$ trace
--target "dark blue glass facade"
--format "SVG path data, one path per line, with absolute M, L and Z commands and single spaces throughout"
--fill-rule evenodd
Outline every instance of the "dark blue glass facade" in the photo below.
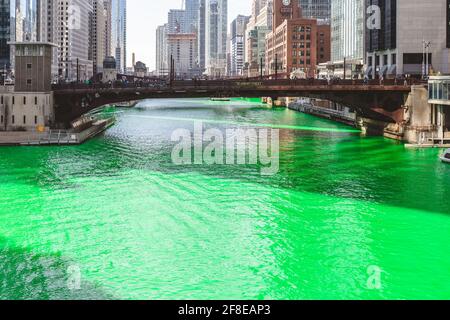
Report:
M 0 0 L 0 69 L 3 69 L 6 64 L 9 68 L 10 60 L 10 48 L 7 42 L 9 42 L 11 37 L 11 27 L 10 0 Z

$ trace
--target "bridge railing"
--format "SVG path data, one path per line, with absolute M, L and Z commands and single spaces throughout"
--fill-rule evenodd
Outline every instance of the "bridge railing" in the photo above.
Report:
M 378 80 L 343 80 L 339 79 L 335 80 L 313 79 L 273 79 L 269 80 L 231 79 L 224 80 L 177 80 L 170 83 L 163 82 L 159 83 L 136 82 L 132 83 L 121 82 L 117 82 L 110 84 L 96 83 L 86 84 L 82 83 L 56 84 L 52 86 L 53 90 L 61 90 L 94 89 L 101 90 L 139 88 L 144 88 L 157 90 L 178 89 L 213 88 L 257 88 L 263 86 L 329 86 L 333 85 L 352 86 L 372 86 L 376 85 L 391 86 L 408 86 L 416 84 L 426 84 L 426 82 L 420 80 L 412 79 L 401 80 L 397 79 L 387 79 L 382 81 Z
M 59 84 L 53 84 L 52 87 L 53 90 L 68 90 L 89 89 L 99 89 L 97 90 L 106 89 L 115 89 L 138 88 L 149 88 L 156 89 L 169 88 L 169 84 L 165 83 L 126 83 L 118 82 L 113 84 L 103 83 L 93 83 L 89 84 L 81 83 Z
M 401 86 L 405 85 L 422 84 L 427 83 L 422 81 L 413 79 L 402 80 L 398 79 L 374 80 L 345 80 L 339 79 L 335 80 L 317 79 L 274 79 L 268 80 L 260 79 L 262 80 L 248 79 L 235 79 L 231 80 L 195 80 L 183 81 L 181 80 L 172 82 L 172 86 L 177 87 L 225 87 L 229 86 L 233 87 L 258 86 L 264 85 L 265 86 L 313 86 L 338 85 L 349 86 L 362 85 L 360 86 L 369 85 L 381 85 L 390 86 L 397 85 Z

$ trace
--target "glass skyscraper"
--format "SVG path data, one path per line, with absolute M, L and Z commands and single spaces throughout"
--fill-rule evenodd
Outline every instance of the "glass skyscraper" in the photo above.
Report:
M 11 7 L 10 4 L 10 0 L 0 0 L 0 69 L 4 69 L 5 67 L 9 68 L 10 62 L 10 49 L 7 43 L 10 39 L 11 35 L 11 15 L 10 11 Z
M 115 57 L 118 71 L 125 73 L 126 69 L 127 55 L 126 47 L 127 43 L 127 39 L 126 35 L 127 29 L 127 9 L 126 11 L 127 4 L 127 0 L 112 0 L 111 9 L 111 51 L 111 55 Z
M 185 0 L 185 7 L 186 15 L 185 19 L 186 27 L 188 33 L 197 33 L 198 29 L 199 19 L 199 14 L 200 0 Z
M 308 18 L 321 19 L 329 21 L 331 16 L 331 0 L 297 0 L 300 4 L 302 11 L 303 17 Z
M 206 72 L 209 75 L 215 77 L 220 77 L 225 75 L 226 65 L 227 30 L 228 24 L 227 20 L 228 18 L 228 0 L 205 0 L 204 4 L 205 4 L 200 13 L 200 17 L 204 16 L 204 26 L 201 20 L 200 24 L 204 31 L 200 29 L 200 38 L 204 34 L 205 42 L 204 57 Z M 201 58 L 202 53 L 200 53 Z
M 14 18 L 15 26 L 15 41 L 40 41 L 40 32 L 39 32 L 41 23 L 40 18 L 40 13 L 42 4 L 40 0 L 15 0 L 15 9 L 12 13 Z
M 364 0 L 333 0 L 332 3 L 331 17 L 332 31 L 332 61 L 342 61 L 345 59 L 358 59 L 363 60 L 364 56 L 364 32 L 365 28 L 364 21 Z

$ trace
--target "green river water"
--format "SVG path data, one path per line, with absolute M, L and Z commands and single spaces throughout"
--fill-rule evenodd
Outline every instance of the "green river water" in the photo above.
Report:
M 378 137 L 362 137 L 352 128 L 285 109 L 272 109 L 254 102 L 235 100 L 231 102 L 212 102 L 205 100 L 153 100 L 142 102 L 136 109 L 117 109 L 117 124 L 102 135 L 80 146 L 52 147 L 0 147 L 0 298 L 5 299 L 380 299 L 450 299 L 450 167 L 438 161 L 439 149 L 409 150 L 399 143 Z M 193 129 L 193 119 L 203 119 L 205 128 L 268 127 L 280 127 L 280 170 L 276 176 L 262 176 L 256 165 L 197 165 L 175 166 L 171 160 L 171 133 L 178 128 Z M 378 287 L 370 286 L 373 269 L 379 270 Z

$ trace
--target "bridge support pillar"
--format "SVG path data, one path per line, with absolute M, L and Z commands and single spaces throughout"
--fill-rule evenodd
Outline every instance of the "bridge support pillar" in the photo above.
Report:
M 268 104 L 273 107 L 276 106 L 276 103 L 278 99 L 278 97 L 270 97 L 268 100 Z

